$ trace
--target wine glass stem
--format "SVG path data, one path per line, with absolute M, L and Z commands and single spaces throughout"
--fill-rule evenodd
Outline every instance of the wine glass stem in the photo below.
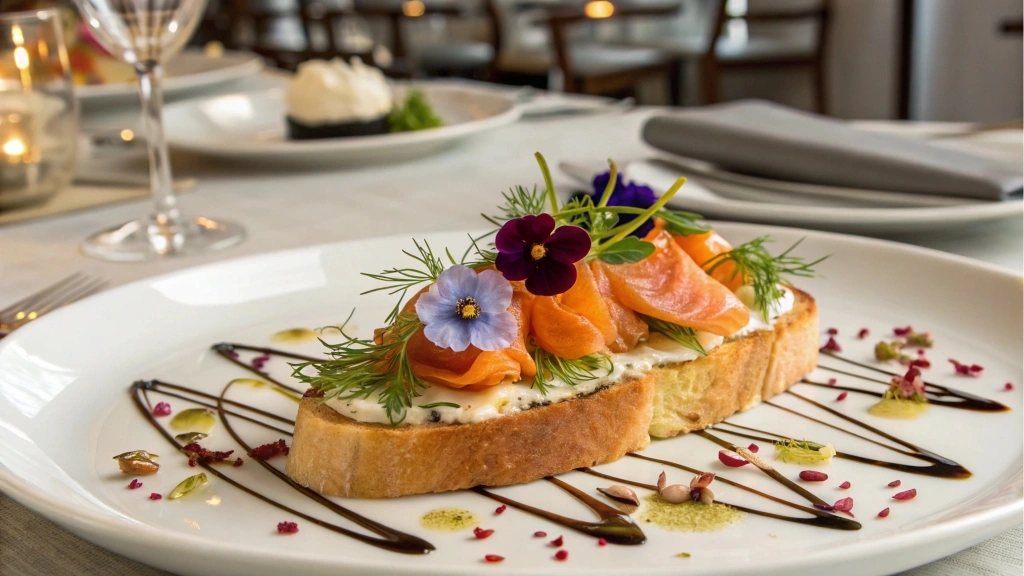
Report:
M 170 166 L 162 121 L 162 100 L 161 81 L 163 70 L 158 63 L 136 65 L 142 105 L 142 120 L 147 142 L 150 168 L 151 190 L 154 205 L 153 220 L 162 227 L 171 227 L 179 224 L 180 216 L 173 191 Z

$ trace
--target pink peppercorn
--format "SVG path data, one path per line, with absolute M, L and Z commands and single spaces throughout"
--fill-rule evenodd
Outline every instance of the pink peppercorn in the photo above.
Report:
M 843 483 L 839 485 L 840 490 L 841 489 L 848 489 L 851 487 L 851 483 L 848 481 L 844 481 Z
M 889 516 L 890 510 L 888 507 L 878 512 L 878 517 L 883 518 L 885 518 Z
M 505 558 L 499 555 L 489 554 L 484 556 L 485 562 L 492 563 L 502 562 Z
M 1005 384 L 1003 389 L 1006 391 L 1012 391 L 1014 388 L 1013 384 L 1009 382 L 1005 383 Z
M 154 500 L 158 500 L 162 499 L 162 495 L 158 493 L 152 493 L 149 495 L 149 499 Z
M 171 406 L 166 402 L 159 402 L 153 407 L 152 411 L 153 415 L 159 417 L 166 416 L 171 414 Z
M 604 538 L 599 538 L 597 542 L 598 546 L 606 546 L 607 544 L 607 540 Z
M 568 551 L 563 549 L 556 552 L 555 557 L 556 560 L 561 561 L 565 561 L 568 557 Z
M 564 541 L 563 536 L 560 535 L 559 537 L 551 541 L 550 544 L 555 547 L 560 547 L 563 545 Z
M 547 533 L 542 531 L 536 531 L 533 535 L 533 537 L 538 538 L 543 538 L 547 536 Z
M 759 446 L 753 443 L 752 443 L 748 446 L 748 450 L 753 453 L 758 453 L 759 450 Z

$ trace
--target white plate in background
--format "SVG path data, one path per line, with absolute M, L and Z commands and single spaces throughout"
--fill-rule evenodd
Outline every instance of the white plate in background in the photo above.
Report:
M 467 137 L 514 122 L 519 118 L 520 110 L 511 98 L 495 91 L 431 82 L 419 86 L 444 125 L 437 128 L 411 132 L 352 137 L 294 141 L 286 138 L 284 93 L 281 89 L 233 94 L 188 100 L 167 106 L 164 112 L 165 131 L 170 146 L 187 152 L 245 161 L 269 161 L 304 164 L 347 165 L 400 161 L 444 150 Z
M 136 559 L 180 574 L 359 574 L 474 575 L 478 574 L 653 575 L 678 573 L 834 576 L 889 574 L 951 554 L 1018 525 L 1022 509 L 1022 278 L 963 258 L 888 242 L 816 232 L 717 222 L 714 227 L 735 244 L 768 233 L 779 250 L 804 237 L 800 256 L 832 255 L 820 268 L 821 277 L 797 282 L 818 300 L 822 328 L 835 327 L 846 357 L 870 359 L 873 342 L 888 336 L 893 326 L 911 325 L 934 334 L 929 381 L 1002 402 L 1011 412 L 978 413 L 933 406 L 919 420 L 884 420 L 866 414 L 872 398 L 855 393 L 837 403 L 835 390 L 799 384 L 793 390 L 963 464 L 974 473 L 966 480 L 929 478 L 837 459 L 819 468 L 830 475 L 826 483 L 801 485 L 829 502 L 850 495 L 861 531 L 828 531 L 751 515 L 725 530 L 707 533 L 670 532 L 643 524 L 649 542 L 640 546 L 597 546 L 596 540 L 511 508 L 496 517 L 495 503 L 469 491 L 386 500 L 334 499 L 355 511 L 431 541 L 438 549 L 428 556 L 389 553 L 323 529 L 259 501 L 215 477 L 203 492 L 176 501 L 147 499 L 149 492 L 166 492 L 193 472 L 134 407 L 127 390 L 136 379 L 158 378 L 217 393 L 229 379 L 251 376 L 209 351 L 218 340 L 279 347 L 268 338 L 279 329 L 340 324 L 355 305 L 357 333 L 368 336 L 394 302 L 384 294 L 358 297 L 372 282 L 358 273 L 406 263 L 399 251 L 412 245 L 408 237 L 392 237 L 339 243 L 219 262 L 133 283 L 87 299 L 31 323 L 0 342 L 0 490 L 90 541 Z M 729 469 L 717 462 L 718 445 L 690 435 L 656 442 L 644 451 L 714 472 L 791 500 L 792 494 L 753 468 Z M 762 405 L 731 418 L 738 423 L 831 442 L 840 450 L 870 453 L 875 447 L 839 431 L 791 417 L 774 407 Z M 220 468 L 242 482 L 327 521 L 351 525 L 305 499 L 251 461 L 241 468 Z M 454 506 L 472 511 L 495 533 L 483 542 L 468 532 L 438 533 L 419 527 L 419 517 L 431 509 Z M 588 511 L 549 483 L 539 481 L 495 491 L 578 518 L 589 518 Z M 159 474 L 141 478 L 144 488 L 131 491 L 110 456 L 129 449 L 146 449 L 162 455 Z M 628 458 L 598 469 L 652 483 L 661 468 Z M 765 506 L 764 501 L 716 481 L 716 498 Z M 572 471 L 560 477 L 592 494 L 609 483 Z M 295 404 L 264 389 L 258 402 L 283 414 L 294 413 Z M 946 358 L 984 365 L 980 379 L 955 376 Z M 427 234 L 433 248 L 464 246 L 465 232 Z M 920 494 L 913 500 L 894 503 L 888 482 L 897 479 Z M 213 449 L 239 449 L 219 427 L 205 444 Z M 547 540 L 564 533 L 568 561 L 557 562 Z M 776 463 L 762 443 L 762 454 L 790 479 L 807 467 Z M 299 534 L 278 536 L 274 526 L 285 520 L 298 520 Z M 507 560 L 490 566 L 481 562 L 485 554 L 501 554 Z M 774 398 L 779 405 L 802 406 L 792 394 Z M 690 475 L 669 470 L 672 482 L 687 482 Z M 872 336 L 862 341 L 853 336 L 865 326 Z M 316 342 L 293 348 L 316 354 Z M 893 511 L 887 519 L 875 517 L 886 506 Z M 549 538 L 532 538 L 536 530 L 547 531 Z M 272 365 L 277 376 L 288 367 Z M 176 412 L 184 404 L 170 398 Z M 840 375 L 839 385 L 855 384 Z
M 164 97 L 172 97 L 226 83 L 257 73 L 263 68 L 262 59 L 253 53 L 229 51 L 218 57 L 210 57 L 197 50 L 186 50 L 165 65 L 165 74 L 162 86 Z M 139 101 L 138 88 L 135 82 L 116 82 L 114 83 L 75 86 L 75 93 L 81 103 L 88 107 L 98 107 Z

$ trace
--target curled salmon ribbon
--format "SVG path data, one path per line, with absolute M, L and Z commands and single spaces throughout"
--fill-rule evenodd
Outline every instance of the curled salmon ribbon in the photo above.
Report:
M 406 347 L 406 351 L 413 373 L 424 381 L 459 389 L 476 390 L 496 385 L 506 380 L 515 381 L 534 376 L 536 372 L 535 362 L 525 346 L 530 329 L 530 313 L 534 296 L 527 291 L 521 282 L 514 282 L 513 287 L 513 298 L 508 310 L 516 317 L 519 328 L 518 335 L 510 347 L 501 350 L 484 351 L 472 346 L 461 352 L 455 352 L 448 348 L 440 348 L 428 340 L 421 329 L 411 337 Z M 418 294 L 405 305 L 405 310 L 413 310 Z

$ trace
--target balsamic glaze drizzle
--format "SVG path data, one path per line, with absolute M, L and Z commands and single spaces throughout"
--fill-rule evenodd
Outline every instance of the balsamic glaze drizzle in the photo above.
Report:
M 858 522 L 785 500 L 731 480 L 716 475 L 715 480 L 757 495 L 778 503 L 814 515 L 810 518 L 792 517 L 732 504 L 716 499 L 716 502 L 750 514 L 762 516 L 784 521 L 824 528 L 853 531 L 861 529 L 862 525 Z M 622 478 L 599 472 L 589 468 L 583 468 L 578 471 L 615 482 L 626 484 L 653 491 L 657 491 L 657 486 Z M 650 461 L 677 468 L 699 475 L 701 471 L 673 462 L 635 454 L 629 452 L 628 456 Z
M 275 467 L 257 458 L 252 458 L 273 475 L 304 495 L 339 515 L 376 534 L 379 538 L 329 523 L 293 509 L 245 486 L 208 464 L 199 463 L 204 469 L 233 486 L 271 505 L 322 527 L 371 545 L 404 554 L 427 554 L 436 548 L 432 544 L 415 536 L 400 532 L 356 513 L 297 483 Z M 228 407 L 292 426 L 295 421 L 224 397 L 233 384 L 229 382 L 218 396 L 156 379 L 134 382 L 130 389 L 134 402 L 147 421 L 180 451 L 183 447 L 153 416 L 149 393 L 154 392 L 216 410 L 230 436 L 248 453 L 252 449 L 235 431 L 227 417 L 238 418 L 288 436 L 293 433 Z M 502 496 L 479 486 L 471 489 L 475 493 L 590 536 L 599 537 L 616 544 L 637 545 L 646 541 L 646 536 L 629 516 L 558 478 L 544 478 L 571 495 L 596 513 L 600 522 L 573 519 Z M 949 478 L 967 478 L 972 474 L 958 463 L 899 439 L 885 432 L 790 390 L 786 393 L 908 449 L 897 448 L 768 401 L 764 403 L 907 456 L 930 462 L 931 466 L 914 466 L 877 460 L 841 452 L 836 457 L 910 473 Z M 793 517 L 720 502 L 743 512 L 784 521 L 838 530 L 859 530 L 862 526 L 858 522 L 786 500 L 719 476 L 718 481 L 812 515 L 808 518 Z M 211 347 L 220 356 L 271 384 L 287 394 L 303 392 L 236 358 L 236 350 L 287 357 L 303 361 L 317 361 L 322 359 L 276 349 L 233 343 L 219 343 Z M 926 382 L 926 394 L 930 403 L 960 409 L 997 412 L 1010 410 L 1004 404 Z M 787 437 L 771 432 L 726 422 L 714 425 L 717 431 L 745 438 L 772 443 Z M 774 470 L 759 468 L 781 484 L 814 504 L 827 505 L 824 501 Z M 650 490 L 657 490 L 656 486 L 601 473 L 590 468 L 581 468 L 582 473 Z M 699 474 L 699 470 L 671 461 L 630 453 L 628 456 Z M 889 376 L 897 374 L 825 352 L 828 357 Z M 803 383 L 882 397 L 880 393 L 850 387 L 829 385 L 804 379 Z M 736 446 L 702 429 L 694 433 L 725 448 L 736 450 Z M 888 385 L 888 382 L 825 366 L 819 368 L 863 380 Z
M 329 523 L 296 510 L 266 496 L 240 483 L 209 464 L 198 462 L 204 469 L 233 486 L 271 505 L 329 530 L 384 549 L 405 554 L 425 554 L 435 549 L 432 544 L 415 536 L 403 533 L 352 512 L 295 483 L 278 471 L 257 458 L 253 458 L 266 468 L 274 470 L 279 477 L 304 494 L 323 504 L 336 513 L 383 537 L 377 538 Z M 180 386 L 154 380 L 144 381 L 139 380 L 130 387 L 136 405 L 150 423 L 179 451 L 184 447 L 157 422 L 150 408 L 149 391 L 165 394 L 161 387 L 187 391 L 203 397 L 218 398 L 216 407 L 228 431 L 248 452 L 250 448 L 237 437 L 223 416 L 230 412 L 224 409 L 224 403 L 239 406 L 258 414 L 281 420 L 286 420 L 270 413 L 235 402 Z M 266 425 L 259 420 L 242 417 L 257 424 Z
M 925 382 L 925 396 L 931 404 L 966 410 L 996 412 L 1010 411 L 1009 407 L 998 402 L 936 384 Z M 823 355 L 864 369 L 889 376 L 900 376 L 902 375 L 870 365 L 858 362 L 826 351 L 821 351 Z M 835 386 L 803 379 L 804 383 L 822 387 L 827 387 L 880 397 L 884 397 L 884 393 L 849 387 Z M 890 381 L 877 379 L 838 369 L 819 365 L 818 368 L 866 381 L 889 385 Z
M 471 490 L 488 498 L 559 524 L 565 527 L 590 536 L 602 538 L 611 543 L 625 545 L 638 545 L 646 542 L 646 536 L 627 514 L 594 498 L 575 487 L 555 477 L 546 477 L 545 479 L 567 492 L 595 512 L 601 518 L 599 522 L 576 520 L 519 502 L 494 493 L 482 487 L 476 487 Z

